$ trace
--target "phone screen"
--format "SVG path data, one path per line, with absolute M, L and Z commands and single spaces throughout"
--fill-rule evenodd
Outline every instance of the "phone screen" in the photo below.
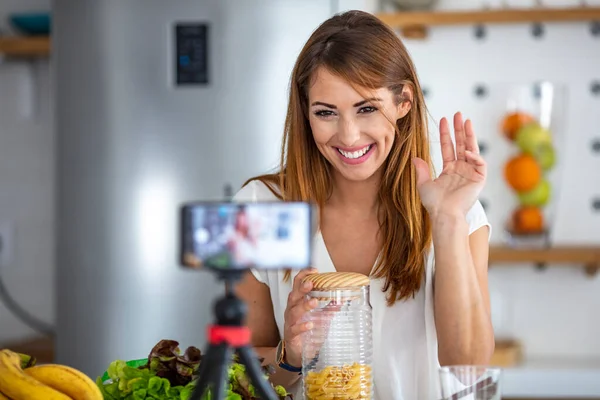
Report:
M 192 268 L 235 269 L 301 269 L 310 267 L 312 252 L 312 239 L 314 231 L 313 208 L 309 203 L 297 202 L 219 203 L 199 202 L 183 205 L 181 212 L 181 236 L 182 241 L 181 256 L 181 265 Z

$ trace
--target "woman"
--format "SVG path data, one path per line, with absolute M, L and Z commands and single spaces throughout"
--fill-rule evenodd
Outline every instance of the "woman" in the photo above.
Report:
M 256 263 L 256 249 L 257 245 L 256 240 L 255 233 L 251 231 L 249 217 L 244 207 L 237 212 L 235 219 L 235 225 L 227 244 L 230 252 L 233 256 L 234 263 L 239 266 L 245 267 L 257 264 Z
M 444 167 L 439 177 L 432 179 L 432 166 L 428 143 L 426 109 L 414 66 L 404 46 L 392 30 L 370 14 L 353 11 L 332 17 L 316 30 L 301 51 L 292 73 L 289 104 L 285 126 L 280 173 L 252 178 L 236 196 L 238 201 L 295 200 L 316 202 L 320 211 L 320 229 L 315 238 L 314 268 L 319 271 L 351 271 L 370 275 L 373 313 L 374 369 L 375 398 L 385 400 L 398 399 L 440 399 L 437 371 L 440 365 L 488 364 L 494 348 L 487 280 L 487 266 L 490 226 L 477 198 L 486 181 L 486 164 L 478 153 L 477 143 L 470 121 L 464 123 L 459 112 L 454 117 L 455 147 L 451 139 L 448 121 L 440 121 L 440 136 Z M 309 271 L 282 271 L 253 271 L 239 287 L 239 293 L 249 306 L 248 323 L 253 333 L 253 344 L 266 361 L 278 367 L 273 379 L 301 397 L 300 377 L 295 367 L 301 367 L 301 334 L 311 328 L 301 317 L 316 304 L 306 302 L 304 296 L 311 288 L 300 281 Z

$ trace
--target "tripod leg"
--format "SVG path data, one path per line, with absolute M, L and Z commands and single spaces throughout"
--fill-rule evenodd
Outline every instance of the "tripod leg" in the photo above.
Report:
M 261 399 L 266 400 L 279 400 L 279 398 L 270 384 L 268 380 L 264 379 L 264 376 L 261 370 L 261 367 L 254 352 L 250 346 L 242 346 L 242 347 L 237 348 L 241 363 L 246 366 L 246 371 L 250 379 L 257 391 Z
M 214 363 L 213 380 L 213 392 L 211 398 L 213 400 L 221 400 L 225 398 L 224 393 L 226 385 L 228 382 L 228 368 L 231 363 L 233 348 L 225 343 L 217 345 L 218 352 L 214 353 L 218 355 L 218 362 Z
M 192 394 L 189 400 L 201 400 L 206 390 L 208 389 L 211 378 L 211 370 L 208 366 L 213 364 L 214 354 L 214 349 L 210 346 L 209 346 L 203 356 L 201 361 L 196 380 L 196 385 Z
M 196 387 L 200 386 L 201 383 L 204 384 L 209 381 L 206 378 L 210 372 L 208 366 L 212 364 L 212 360 L 214 359 L 214 351 L 212 346 L 208 346 L 205 352 L 203 353 L 197 375 L 197 380 Z
M 201 400 L 205 397 L 205 392 L 214 385 L 215 381 L 218 382 L 215 378 L 215 372 L 222 361 L 221 356 L 221 351 L 220 346 L 209 345 L 201 361 L 196 382 L 196 386 L 189 400 Z

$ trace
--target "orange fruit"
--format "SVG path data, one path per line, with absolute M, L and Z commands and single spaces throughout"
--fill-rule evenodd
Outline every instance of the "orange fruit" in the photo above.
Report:
M 535 121 L 534 117 L 526 113 L 522 112 L 514 112 L 509 114 L 503 119 L 501 129 L 505 137 L 511 141 L 514 141 L 517 133 L 523 126 L 534 121 Z
M 520 154 L 509 159 L 505 165 L 504 170 L 504 177 L 509 186 L 518 192 L 524 192 L 532 190 L 540 183 L 542 176 L 542 171 L 540 166 L 534 157 L 528 154 Z
M 524 206 L 526 207 L 521 207 L 515 210 L 512 215 L 512 231 L 519 234 L 524 234 L 541 233 L 544 229 L 544 217 L 540 208 L 531 206 Z

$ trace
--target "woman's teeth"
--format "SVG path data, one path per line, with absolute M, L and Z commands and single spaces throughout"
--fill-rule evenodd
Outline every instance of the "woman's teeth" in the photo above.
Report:
M 338 148 L 337 150 L 345 157 L 350 159 L 354 159 L 358 158 L 362 156 L 367 152 L 369 151 L 372 145 L 369 145 L 358 151 L 351 152 L 347 152 Z

